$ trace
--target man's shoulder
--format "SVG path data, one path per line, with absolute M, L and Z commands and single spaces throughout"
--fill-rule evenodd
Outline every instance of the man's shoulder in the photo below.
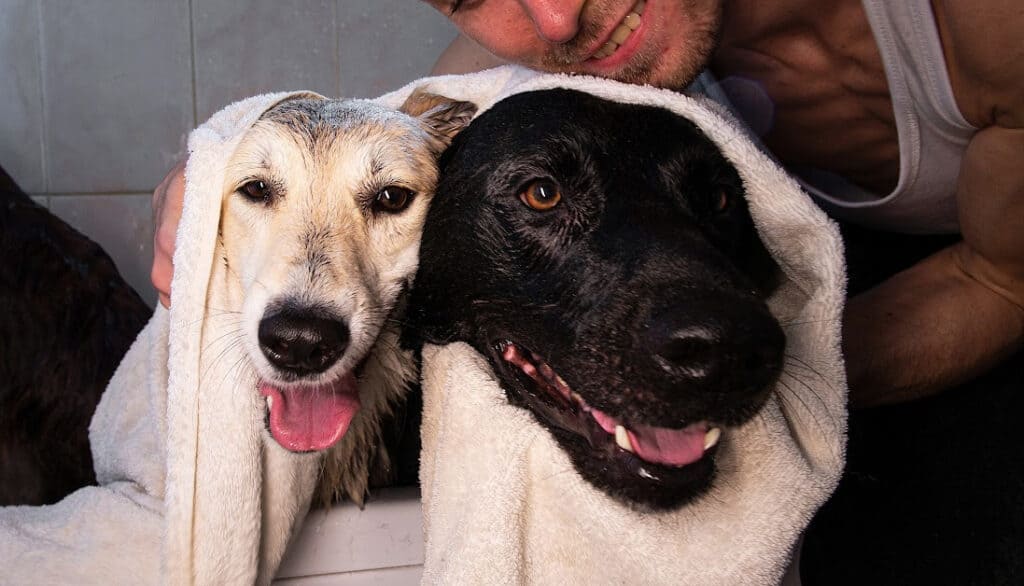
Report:
M 1024 7 L 1019 0 L 977 0 L 969 3 L 956 0 L 932 0 L 954 92 L 965 118 L 977 127 L 997 125 L 1009 128 L 1024 128 Z

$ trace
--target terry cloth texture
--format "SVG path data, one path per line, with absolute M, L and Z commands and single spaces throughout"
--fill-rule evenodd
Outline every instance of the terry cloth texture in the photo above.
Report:
M 789 176 L 751 143 L 744 131 L 723 108 L 709 100 L 586 77 L 541 75 L 510 66 L 468 76 L 419 81 L 383 99 L 397 105 L 413 86 L 425 83 L 435 92 L 478 103 L 481 112 L 504 97 L 521 92 L 559 87 L 584 91 L 609 100 L 662 107 L 693 121 L 717 144 L 743 177 L 752 215 L 764 241 L 784 273 L 784 283 L 768 302 L 788 336 L 786 368 L 761 417 L 724 435 L 719 453 L 720 478 L 711 492 L 692 505 L 668 513 L 639 513 L 606 496 L 576 475 L 567 456 L 526 411 L 509 405 L 486 360 L 464 343 L 426 347 L 423 354 L 424 404 L 421 473 L 426 541 L 424 582 L 428 584 L 767 584 L 780 582 L 802 530 L 836 485 L 844 463 L 846 381 L 840 353 L 840 319 L 844 298 L 844 263 L 837 229 Z
M 184 207 L 175 249 L 174 304 L 169 312 L 160 307 L 134 343 L 111 380 L 91 423 L 90 439 L 99 486 L 81 489 L 55 505 L 43 507 L 7 507 L 0 510 L 0 582 L 7 584 L 144 584 L 264 584 L 270 582 L 293 532 L 306 513 L 316 480 L 318 461 L 315 456 L 296 456 L 263 439 L 262 401 L 247 374 L 236 368 L 238 357 L 216 342 L 236 325 L 223 317 L 222 288 L 216 287 L 226 269 L 214 257 L 224 183 L 224 167 L 243 133 L 270 107 L 288 97 L 307 93 L 280 93 L 249 98 L 223 109 L 190 135 Z

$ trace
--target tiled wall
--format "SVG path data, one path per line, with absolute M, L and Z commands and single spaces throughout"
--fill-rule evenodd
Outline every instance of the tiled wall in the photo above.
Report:
M 149 282 L 152 231 L 150 199 L 153 188 L 183 154 L 187 132 L 225 104 L 248 95 L 274 90 L 309 89 L 335 96 L 368 97 L 381 94 L 425 74 L 456 33 L 448 21 L 418 0 L 0 0 L 0 164 L 41 203 L 105 247 L 126 277 L 150 303 L 156 299 Z

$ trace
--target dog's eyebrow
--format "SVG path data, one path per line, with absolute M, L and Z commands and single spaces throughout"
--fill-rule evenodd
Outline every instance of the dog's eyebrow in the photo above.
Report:
M 383 160 L 379 156 L 375 155 L 371 157 L 370 166 L 370 171 L 371 175 L 376 176 L 380 174 L 384 171 L 385 167 Z

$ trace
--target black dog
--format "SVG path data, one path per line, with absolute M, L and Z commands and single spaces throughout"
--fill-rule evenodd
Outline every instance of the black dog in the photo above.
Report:
M 786 338 L 763 301 L 774 286 L 777 269 L 758 238 L 746 206 L 742 183 L 735 169 L 693 123 L 661 109 L 609 102 L 567 89 L 518 94 L 493 106 L 457 137 L 442 159 L 442 180 L 428 217 L 411 302 L 412 321 L 425 342 L 466 341 L 488 358 L 512 404 L 526 408 L 553 434 L 583 477 L 607 493 L 642 508 L 665 509 L 680 506 L 705 491 L 713 480 L 715 448 L 722 428 L 744 423 L 759 411 L 780 371 Z
M 87 428 L 106 384 L 122 357 L 152 312 L 137 294 L 121 277 L 112 261 L 99 246 L 35 203 L 0 168 L 0 376 L 0 505 L 37 505 L 53 503 L 79 487 L 95 483 Z

